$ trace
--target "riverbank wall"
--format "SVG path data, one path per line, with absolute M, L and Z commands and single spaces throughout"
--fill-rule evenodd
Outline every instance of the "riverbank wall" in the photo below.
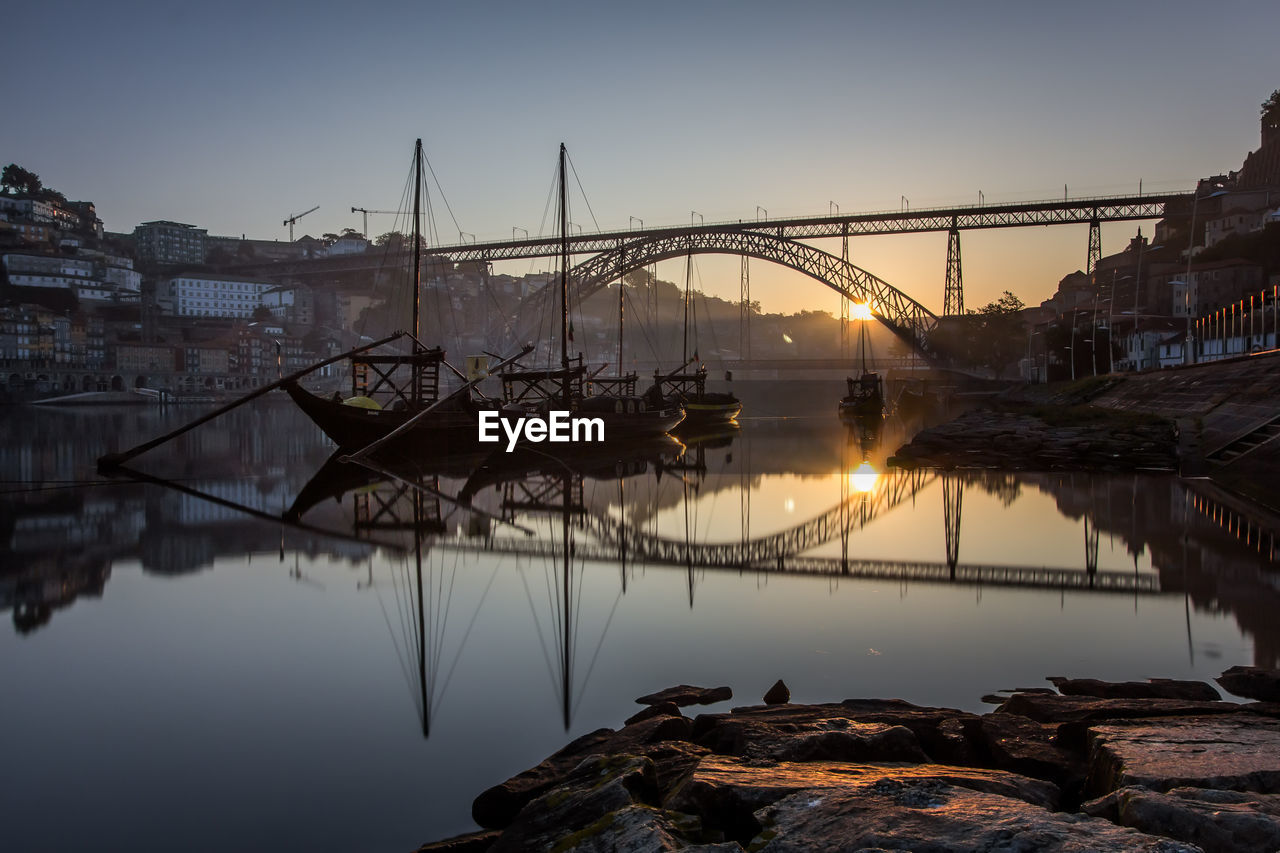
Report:
M 1275 440 L 1280 434 L 1280 350 L 1240 358 L 1131 375 L 1112 375 L 1059 386 L 1031 386 L 1005 398 L 1033 404 L 1056 405 L 1086 404 L 1098 408 L 1166 417 L 1177 425 L 1180 474 L 1184 476 L 1207 477 L 1216 484 L 1280 514 L 1280 441 Z

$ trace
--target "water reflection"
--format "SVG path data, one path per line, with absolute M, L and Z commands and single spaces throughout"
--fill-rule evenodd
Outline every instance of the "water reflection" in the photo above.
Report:
M 626 718 L 630 698 L 680 681 L 731 684 L 745 703 L 783 676 L 801 702 L 878 695 L 973 709 L 982 693 L 1056 674 L 1120 678 L 1207 677 L 1234 663 L 1280 664 L 1279 592 L 1270 531 L 1243 505 L 1202 485 L 1161 476 L 905 471 L 886 464 L 916 425 L 897 417 L 841 425 L 822 400 L 813 417 L 763 418 L 626 451 L 378 460 L 373 468 L 341 463 L 319 433 L 287 404 L 248 407 L 134 461 L 141 477 L 105 481 L 92 472 L 100 452 L 130 446 L 189 419 L 190 411 L 11 411 L 0 422 L 0 452 L 8 480 L 0 497 L 0 607 L 10 611 L 14 630 L 0 633 L 0 653 L 17 699 L 0 709 L 6 730 L 27 732 L 13 759 L 47 774 L 3 791 L 18 813 L 37 814 L 45 801 L 96 814 L 93 831 L 62 844 L 164 848 L 196 819 L 191 803 L 229 813 L 266 802 L 255 826 L 276 826 L 284 847 L 396 849 L 468 829 L 467 810 L 474 793 L 542 759 L 570 737 Z M 159 792 L 155 835 L 144 839 L 121 797 L 140 786 Z M 340 790 L 358 810 L 316 809 L 317 788 Z M 73 773 L 90 794 L 67 801 L 48 796 Z M 86 729 L 67 713 L 92 702 L 99 725 Z M 181 772 L 195 789 L 169 792 L 161 782 Z M 236 846 L 232 826 L 204 846 Z M 119 786 L 123 766 L 137 785 Z
M 145 464 L 154 472 L 114 483 L 85 477 L 101 445 L 81 440 L 89 422 L 123 447 L 183 416 L 172 412 L 39 412 L 4 421 L 3 457 L 12 476 L 0 509 L 8 569 L 0 579 L 0 601 L 21 634 L 37 629 L 80 596 L 101 596 L 116 561 L 134 558 L 150 573 L 174 575 L 199 571 L 220 557 L 273 551 L 336 556 L 359 564 L 376 553 L 441 548 L 472 555 L 500 554 L 618 564 L 623 592 L 638 567 L 669 566 L 685 569 L 688 605 L 693 607 L 699 574 L 708 570 L 1111 591 L 1130 594 L 1183 593 L 1200 609 L 1231 612 L 1254 641 L 1256 663 L 1271 666 L 1280 656 L 1280 633 L 1264 615 L 1276 594 L 1273 534 L 1221 495 L 1164 477 L 907 471 L 887 466 L 887 457 L 914 427 L 901 419 L 861 418 L 842 425 L 818 418 L 765 420 L 628 448 L 556 453 L 539 450 L 415 460 L 382 460 L 370 467 L 323 459 L 325 443 L 284 407 L 266 405 L 236 412 L 224 426 L 192 432 Z M 1078 548 L 1019 562 L 1008 548 L 998 559 L 968 559 L 962 517 L 966 492 L 979 491 L 1012 508 L 1029 489 L 1051 497 L 1060 515 L 1084 526 Z M 857 535 L 938 487 L 940 481 L 944 549 L 929 560 Z M 782 481 L 800 478 L 778 512 L 760 502 Z M 1132 559 L 1129 571 L 1099 561 L 1102 539 Z M 563 670 L 571 670 L 564 613 L 554 616 Z M 574 582 L 562 564 L 558 600 L 569 601 Z M 559 527 L 532 522 L 556 514 Z

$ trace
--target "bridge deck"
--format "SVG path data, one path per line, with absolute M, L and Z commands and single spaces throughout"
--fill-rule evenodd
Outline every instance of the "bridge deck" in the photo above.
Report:
M 943 207 L 925 209 L 714 222 L 706 224 L 576 233 L 567 238 L 571 254 L 596 254 L 615 249 L 621 244 L 674 236 L 747 231 L 764 232 L 780 239 L 799 240 L 846 236 L 944 231 L 954 227 L 962 230 L 1158 219 L 1164 217 L 1166 205 L 1191 199 L 1191 192 L 1090 197 L 1070 199 Z M 462 243 L 429 247 L 428 252 L 453 262 L 506 260 L 557 256 L 561 238 L 554 237 Z M 409 255 L 377 251 L 319 259 L 230 266 L 229 271 L 293 275 L 347 272 L 393 264 Z
M 917 561 L 869 560 L 816 557 L 789 557 L 770 564 L 728 565 L 709 560 L 687 562 L 651 555 L 642 558 L 627 552 L 626 558 L 634 564 L 739 572 L 755 572 L 830 578 L 853 578 L 952 584 L 975 586 L 1032 588 L 1088 592 L 1156 595 L 1162 592 L 1158 577 L 1149 573 L 1106 571 L 1088 572 L 1082 569 L 1000 565 L 958 564 L 953 571 L 947 564 Z M 499 537 L 483 543 L 448 539 L 438 540 L 432 547 L 466 553 L 486 553 L 557 559 L 563 558 L 563 547 L 555 542 Z M 624 553 L 617 548 L 575 544 L 573 559 L 617 564 Z

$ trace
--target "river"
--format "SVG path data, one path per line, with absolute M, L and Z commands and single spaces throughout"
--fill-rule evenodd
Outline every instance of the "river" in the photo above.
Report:
M 1046 685 L 1045 676 L 1210 679 L 1232 664 L 1278 665 L 1280 584 L 1270 541 L 1203 487 L 1170 476 L 900 471 L 885 462 L 920 424 L 891 419 L 878 429 L 844 427 L 835 417 L 833 399 L 792 394 L 785 406 L 753 405 L 737 428 L 629 452 L 496 459 L 478 472 L 464 460 L 373 477 L 326 464 L 330 444 L 285 401 L 262 401 L 138 458 L 132 466 L 169 483 L 97 477 L 94 459 L 170 429 L 199 413 L 193 409 L 9 407 L 1 411 L 0 608 L 12 618 L 0 641 L 6 689 L 0 712 L 8 773 L 0 788 L 7 815 L 4 847 L 22 851 L 291 849 L 400 851 L 471 828 L 470 802 L 480 791 L 537 762 L 575 736 L 620 722 L 639 708 L 633 698 L 676 683 L 731 686 L 736 698 L 706 711 L 753 703 L 780 677 L 799 703 L 882 696 L 978 711 L 991 690 Z

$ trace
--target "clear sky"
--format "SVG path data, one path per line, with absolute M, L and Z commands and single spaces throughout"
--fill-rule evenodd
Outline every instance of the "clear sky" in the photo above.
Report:
M 1280 5 L 1271 2 L 1039 3 L 700 2 L 70 3 L 13 3 L 5 14 L 6 107 L 0 129 L 0 160 L 26 166 L 71 197 L 95 201 L 108 230 L 129 231 L 141 220 L 170 219 L 206 226 L 211 233 L 285 239 L 282 218 L 318 204 L 321 209 L 299 222 L 299 236 L 362 226 L 351 205 L 388 210 L 399 202 L 414 137 L 420 136 L 461 229 L 484 238 L 511 237 L 513 225 L 538 233 L 560 142 L 566 141 L 596 220 L 604 228 L 686 222 L 694 209 L 711 220 L 827 212 L 834 201 L 845 212 L 966 202 L 1048 198 L 1132 191 L 1191 188 L 1196 177 L 1234 169 L 1258 143 L 1258 106 L 1280 83 L 1274 48 Z M 1085 263 L 1086 226 L 964 234 L 966 304 L 981 305 L 1008 288 L 1033 305 L 1051 294 L 1059 278 Z M 854 240 L 852 260 L 938 310 L 942 305 L 946 234 Z M 754 264 L 753 293 L 768 310 L 837 309 L 837 298 L 817 284 Z M 738 262 L 702 259 L 698 275 L 709 292 L 738 297 Z M 1104 252 L 1119 250 L 1136 225 L 1104 227 Z M 454 243 L 458 231 L 438 204 L 441 240 Z M 590 231 L 591 218 L 579 200 L 573 216 Z

